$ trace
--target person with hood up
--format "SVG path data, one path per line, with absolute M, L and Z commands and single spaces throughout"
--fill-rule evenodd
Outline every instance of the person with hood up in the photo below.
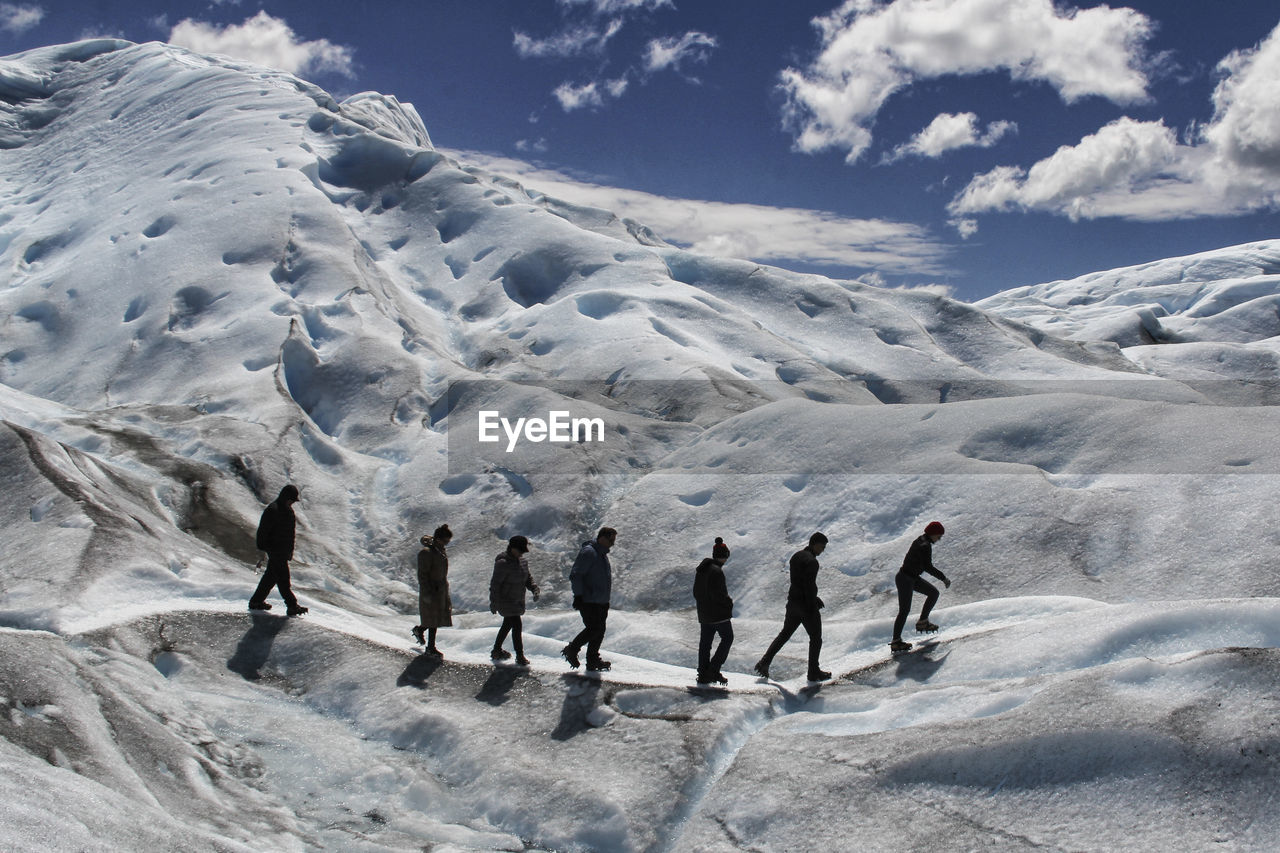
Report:
M 423 536 L 420 540 L 422 547 L 417 556 L 417 572 L 419 584 L 419 602 L 420 624 L 412 627 L 412 633 L 419 644 L 425 643 L 427 647 L 424 653 L 443 658 L 436 645 L 437 628 L 452 626 L 452 607 L 448 579 L 449 562 L 447 552 L 447 547 L 453 535 L 447 524 L 441 524 L 431 536 Z
M 602 527 L 595 540 L 583 542 L 570 573 L 574 609 L 578 609 L 585 628 L 562 651 L 562 655 L 575 670 L 580 665 L 579 652 L 585 643 L 587 651 L 587 670 L 597 672 L 610 670 L 612 663 L 599 657 L 599 651 L 605 635 L 611 594 L 611 567 L 607 555 L 616 542 L 617 531 L 610 527 Z
M 526 555 L 530 549 L 527 537 L 518 535 L 511 538 L 506 549 L 496 557 L 490 587 L 490 605 L 491 613 L 502 615 L 504 620 L 496 639 L 491 655 L 493 661 L 511 659 L 511 654 L 502 648 L 507 636 L 511 635 L 516 665 L 523 667 L 529 666 L 530 662 L 524 655 L 522 636 L 522 617 L 526 609 L 525 590 L 531 591 L 535 602 L 539 599 L 540 589 L 531 577 Z
M 729 596 L 723 567 L 730 555 L 730 550 L 720 537 L 716 537 L 711 558 L 704 558 L 697 568 L 693 589 L 700 629 L 697 682 L 727 684 L 728 680 L 721 672 L 734 638 L 731 619 L 733 614 L 733 599 Z M 720 640 L 714 656 L 710 653 L 712 644 L 717 634 Z
M 920 592 L 926 596 L 920 616 L 915 626 L 918 632 L 936 632 L 940 628 L 928 618 L 940 595 L 939 590 L 920 576 L 926 572 L 941 580 L 947 589 L 952 584 L 945 574 L 932 565 L 932 545 L 937 543 L 945 533 L 945 527 L 938 521 L 932 521 L 925 526 L 924 533 L 913 542 L 909 549 L 902 566 L 894 578 L 899 601 L 899 610 L 895 619 L 890 647 L 893 652 L 911 650 L 912 644 L 902 641 L 902 632 L 908 618 L 914 592 Z
M 267 554 L 266 569 L 248 604 L 249 611 L 268 610 L 272 607 L 266 600 L 274 586 L 278 588 L 287 608 L 287 615 L 295 616 L 307 613 L 309 609 L 300 605 L 291 588 L 289 562 L 293 557 L 296 535 L 296 518 L 292 505 L 300 500 L 299 489 L 291 483 L 282 488 L 276 500 L 266 506 L 261 516 L 255 538 L 257 548 Z
M 822 681 L 830 678 L 832 674 L 819 668 L 819 656 L 822 645 L 822 628 L 820 611 L 825 605 L 818 596 L 816 579 L 820 567 L 817 558 L 825 549 L 829 539 L 820 532 L 814 532 L 807 546 L 794 554 L 789 561 L 790 584 L 783 627 L 755 668 L 757 674 L 767 680 L 772 660 L 799 627 L 803 625 L 809 636 L 808 677 L 809 681 Z

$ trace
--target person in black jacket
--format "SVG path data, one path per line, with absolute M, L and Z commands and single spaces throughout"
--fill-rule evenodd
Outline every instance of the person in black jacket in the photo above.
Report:
M 821 532 L 814 532 L 807 546 L 794 554 L 790 561 L 790 584 L 783 627 L 755 668 L 756 673 L 767 680 L 772 659 L 791 637 L 799 626 L 803 625 L 809 637 L 808 679 L 812 681 L 822 681 L 831 677 L 831 673 L 820 669 L 819 656 L 822 644 L 822 632 L 820 610 L 825 606 L 817 593 L 816 577 L 819 570 L 818 556 L 824 551 L 828 540 Z
M 925 601 L 915 627 L 918 632 L 936 632 L 939 627 L 928 619 L 940 593 L 936 587 L 922 579 L 921 575 L 927 572 L 942 581 L 948 589 L 951 584 L 946 575 L 932 565 L 932 546 L 941 539 L 945 532 L 944 526 L 938 521 L 932 521 L 925 527 L 924 534 L 913 542 L 895 579 L 899 602 L 899 610 L 893 626 L 893 636 L 890 646 L 893 652 L 909 650 L 912 646 L 902 640 L 901 635 L 909 614 L 914 591 L 925 594 Z
M 496 661 L 510 659 L 512 655 L 503 648 L 507 635 L 511 635 L 516 665 L 527 668 L 531 663 L 524 655 L 522 636 L 522 616 L 526 611 L 525 590 L 531 591 L 535 603 L 539 599 L 540 589 L 531 576 L 526 556 L 530 548 L 527 537 L 518 535 L 510 538 L 507 548 L 496 557 L 490 588 L 490 613 L 500 614 L 504 619 L 491 653 L 491 659 Z
M 288 616 L 305 614 L 309 609 L 299 604 L 291 589 L 289 562 L 292 558 L 295 544 L 296 519 L 292 505 L 299 501 L 299 489 L 290 483 L 282 488 L 276 500 L 269 504 L 262 514 L 256 534 L 256 545 L 259 550 L 267 553 L 267 565 L 259 584 L 248 604 L 249 610 L 269 610 L 272 606 L 264 600 L 274 587 L 278 586 L 281 597 L 286 603 Z
M 733 601 L 728 593 L 723 567 L 730 555 L 730 550 L 720 537 L 716 537 L 711 557 L 703 559 L 697 568 L 693 589 L 701 631 L 698 656 L 697 682 L 727 684 L 728 680 L 721 672 L 721 668 L 726 660 L 734 638 L 732 626 Z M 711 655 L 711 647 L 714 639 L 718 634 L 720 639 L 715 655 Z

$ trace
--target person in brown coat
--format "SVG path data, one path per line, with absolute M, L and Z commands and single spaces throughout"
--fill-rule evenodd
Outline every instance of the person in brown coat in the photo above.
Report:
M 496 557 L 490 588 L 490 612 L 502 615 L 504 620 L 496 639 L 491 655 L 493 661 L 511 659 L 511 654 L 502 648 L 506 638 L 510 633 L 515 654 L 515 661 L 518 666 L 527 667 L 530 663 L 523 653 L 522 630 L 522 616 L 526 610 L 525 593 L 526 589 L 532 593 L 534 601 L 538 600 L 540 591 L 530 574 L 526 555 L 530 547 L 527 538 L 519 535 L 510 538 L 507 549 Z
M 420 624 L 411 629 L 418 643 L 427 643 L 426 654 L 443 657 L 436 645 L 437 628 L 452 626 L 452 605 L 449 592 L 447 547 L 453 534 L 446 523 L 437 528 L 432 536 L 423 536 L 420 541 L 423 546 L 417 557 L 417 571 L 420 590 L 419 597 Z

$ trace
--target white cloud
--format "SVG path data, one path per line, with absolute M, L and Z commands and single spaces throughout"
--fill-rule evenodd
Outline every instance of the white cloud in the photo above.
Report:
M 991 211 L 1034 210 L 1081 218 L 1112 216 L 1147 221 L 1242 214 L 1255 210 L 1280 206 L 1280 88 L 1274 83 L 1280 76 L 1280 30 L 1279 26 L 1253 50 L 1234 52 L 1219 65 L 1224 76 L 1213 94 L 1214 117 L 1193 140 L 1182 142 L 1162 121 L 1142 122 L 1126 117 L 1113 122 L 1073 146 L 1065 146 L 1027 170 L 1004 165 L 977 177 L 948 205 L 952 215 L 970 215 Z
M 670 68 L 679 69 L 680 64 L 686 60 L 704 63 L 708 61 L 711 50 L 719 46 L 716 37 L 697 31 L 690 31 L 679 37 L 668 37 L 651 40 L 647 46 L 644 59 L 644 71 L 651 73 Z
M 601 108 L 605 103 L 605 96 L 616 100 L 624 94 L 629 84 L 626 77 L 616 79 L 590 82 L 578 85 L 565 82 L 556 88 L 553 94 L 565 112 L 586 108 Z
M 620 19 L 614 19 L 603 28 L 591 25 L 584 25 L 564 30 L 544 39 L 538 39 L 521 32 L 514 33 L 514 44 L 517 54 L 522 58 L 566 58 L 586 54 L 599 54 L 604 51 L 609 40 L 621 30 L 623 23 Z
M 925 228 L 908 223 L 852 218 L 821 211 L 667 197 L 585 181 L 522 161 L 470 152 L 451 152 L 459 159 L 520 180 L 528 189 L 578 204 L 605 209 L 648 226 L 665 239 L 699 252 L 785 266 L 790 261 L 800 261 L 804 264 L 874 270 L 891 275 L 940 275 L 949 273 L 946 261 L 953 247 L 933 237 Z
M 781 87 L 788 100 L 784 113 L 800 150 L 810 153 L 832 148 L 846 150 L 848 162 L 855 162 L 872 143 L 871 123 L 889 97 L 918 80 L 1004 70 L 1015 80 L 1051 84 L 1067 102 L 1095 94 L 1119 103 L 1135 103 L 1147 99 L 1144 46 L 1153 28 L 1149 19 L 1136 11 L 1103 6 L 1084 10 L 1056 8 L 1050 0 L 898 0 L 886 4 L 877 0 L 847 0 L 839 9 L 814 22 L 821 34 L 821 53 L 806 69 L 787 68 L 781 74 Z
M 199 52 L 221 54 L 297 74 L 325 71 L 335 72 L 349 77 L 354 76 L 352 49 L 325 40 L 301 41 L 284 20 L 272 17 L 263 10 L 242 24 L 223 27 L 190 19 L 183 20 L 174 27 L 169 36 L 168 42 Z
M 586 7 L 597 15 L 606 16 L 632 12 L 654 11 L 663 7 L 674 8 L 673 0 L 557 0 L 562 7 Z
M 29 4 L 18 5 L 4 2 L 0 4 L 0 29 L 16 34 L 21 34 L 37 26 L 46 14 L 41 6 Z
M 1018 130 L 1016 124 L 1008 121 L 1000 121 L 989 123 L 985 132 L 979 132 L 977 114 L 968 112 L 959 114 L 944 113 L 937 116 L 925 129 L 884 157 L 884 162 L 893 162 L 908 156 L 938 158 L 948 151 L 965 147 L 991 147 L 1005 136 Z

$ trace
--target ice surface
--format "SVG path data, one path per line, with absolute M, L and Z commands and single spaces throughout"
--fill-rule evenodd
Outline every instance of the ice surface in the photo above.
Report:
M 5 803 L 0 848 L 32 850 L 794 850 L 1022 849 L 1266 849 L 1275 831 L 1276 572 L 1278 253 L 1276 240 L 1006 292 L 976 305 L 687 253 L 611 213 L 568 204 L 438 152 L 413 106 L 374 92 L 339 101 L 293 76 L 163 45 L 94 40 L 0 59 L 0 454 L 0 516 L 7 539 L 0 563 L 0 753 Z M 619 529 L 604 677 L 569 673 L 559 653 L 580 627 L 566 575 L 578 545 L 604 523 Z M 831 537 L 819 577 L 830 684 L 807 684 L 803 631 L 774 660 L 772 683 L 747 674 L 782 622 L 788 557 L 818 528 Z M 934 558 L 954 582 L 937 609 L 938 644 L 895 659 L 886 650 L 897 602 L 892 577 L 913 537 L 933 518 L 948 525 Z M 286 481 L 302 488 L 293 586 L 311 612 L 300 620 L 243 610 L 259 570 L 251 536 L 260 511 Z M 718 535 L 733 549 L 725 570 L 736 606 L 727 691 L 696 688 L 692 571 Z M 530 671 L 490 663 L 498 623 L 486 596 L 494 556 L 515 533 L 531 538 L 531 570 L 545 593 L 524 618 Z M 456 627 L 441 630 L 442 663 L 415 651 L 417 538 L 446 520 L 455 531 L 450 570 Z M 478 441 L 477 412 L 543 417 L 559 408 L 606 422 L 606 442 L 526 443 L 513 453 Z

